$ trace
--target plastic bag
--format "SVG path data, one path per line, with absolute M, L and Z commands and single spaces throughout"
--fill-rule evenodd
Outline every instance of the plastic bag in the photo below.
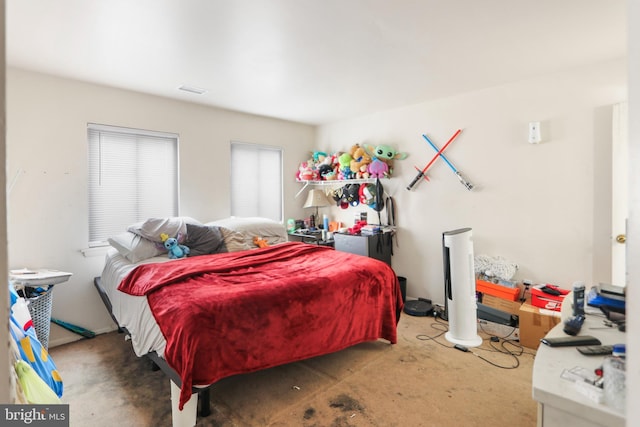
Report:
M 59 397 L 56 394 L 44 381 L 32 367 L 32 366 L 23 360 L 18 360 L 15 365 L 14 368 L 16 372 L 20 386 L 29 403 L 36 404 L 61 404 Z

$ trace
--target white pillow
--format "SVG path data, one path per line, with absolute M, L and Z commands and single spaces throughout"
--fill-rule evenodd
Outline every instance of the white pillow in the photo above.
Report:
M 243 237 L 244 242 L 248 247 L 253 248 L 257 247 L 253 242 L 253 238 L 257 236 L 263 238 L 271 245 L 286 242 L 288 237 L 285 225 L 271 219 L 259 217 L 248 217 L 244 218 L 238 217 L 231 217 L 224 219 L 218 220 L 207 223 L 204 225 L 212 225 L 222 227 L 240 233 Z
M 127 258 L 130 262 L 135 263 L 139 262 L 143 260 L 163 254 L 166 250 L 161 245 L 128 231 L 119 234 L 108 239 L 109 244 L 113 247 L 123 256 Z
M 248 244 L 245 240 L 244 236 L 240 233 L 236 231 L 223 227 L 219 227 L 227 252 L 234 252 L 253 249 L 258 247 L 252 243 Z
M 166 218 L 150 218 L 143 222 L 134 224 L 128 227 L 127 231 L 131 232 L 154 242 L 162 242 L 161 234 L 166 234 L 170 237 L 177 238 L 182 244 L 186 236 L 186 223 L 202 225 L 200 222 L 190 217 L 168 217 Z

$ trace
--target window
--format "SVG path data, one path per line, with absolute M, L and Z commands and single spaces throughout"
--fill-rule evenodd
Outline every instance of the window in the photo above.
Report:
M 263 217 L 279 221 L 283 221 L 282 149 L 247 143 L 231 142 L 231 215 L 241 217 Z
M 107 238 L 124 231 L 131 224 L 142 221 L 150 217 L 178 216 L 179 187 L 178 182 L 178 136 L 173 134 L 93 124 L 88 124 L 89 177 L 89 247 L 106 245 Z

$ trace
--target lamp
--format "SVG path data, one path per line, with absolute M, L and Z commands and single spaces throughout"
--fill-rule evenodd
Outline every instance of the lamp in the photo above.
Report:
M 324 191 L 317 189 L 313 189 L 309 191 L 304 207 L 305 208 L 316 208 L 315 216 L 311 214 L 310 221 L 310 226 L 311 228 L 315 227 L 315 220 L 318 216 L 318 207 L 325 207 L 333 205 L 328 199 Z

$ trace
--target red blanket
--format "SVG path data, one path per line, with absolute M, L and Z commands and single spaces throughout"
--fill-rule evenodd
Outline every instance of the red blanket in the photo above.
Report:
M 397 342 L 396 327 L 402 305 L 398 280 L 393 270 L 381 261 L 324 247 L 294 242 L 254 250 L 194 257 L 163 263 L 139 265 L 119 285 L 119 290 L 132 295 L 147 296 L 152 312 L 166 339 L 165 360 L 182 378 L 180 409 L 191 397 L 193 384 L 210 384 L 224 377 L 263 369 L 337 351 L 362 342 L 383 338 L 393 343 Z

